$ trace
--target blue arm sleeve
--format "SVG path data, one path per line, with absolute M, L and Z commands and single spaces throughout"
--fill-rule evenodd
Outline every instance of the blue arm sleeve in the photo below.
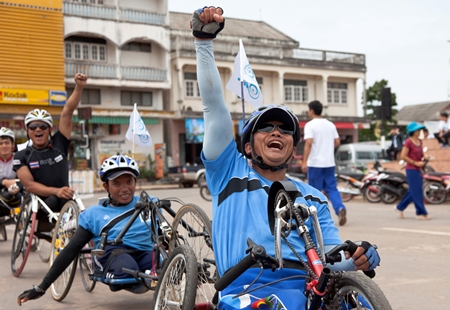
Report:
M 333 265 L 329 264 L 328 267 L 333 271 L 355 271 L 357 270 L 354 264 L 353 263 L 353 259 L 351 258 L 347 260 L 345 259 L 344 250 L 340 252 L 342 259 L 342 261 L 334 264 Z M 326 253 L 335 247 L 337 245 L 326 245 L 325 248 L 325 253 Z
M 197 76 L 199 88 L 203 106 L 205 130 L 203 146 L 203 153 L 206 160 L 216 160 L 234 138 L 232 131 L 232 121 L 230 113 L 225 103 L 220 75 L 215 62 L 213 51 L 212 40 L 195 40 L 197 63 Z

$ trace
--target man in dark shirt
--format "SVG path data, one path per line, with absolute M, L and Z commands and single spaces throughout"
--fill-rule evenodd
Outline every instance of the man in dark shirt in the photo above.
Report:
M 388 138 L 392 140 L 392 143 L 390 147 L 386 150 L 388 157 L 391 160 L 397 160 L 397 154 L 402 150 L 403 144 L 403 139 L 398 127 L 392 128 L 388 135 Z
M 35 194 L 44 199 L 45 203 L 54 211 L 60 211 L 62 207 L 67 201 L 73 197 L 74 192 L 68 185 L 69 173 L 67 156 L 72 128 L 72 119 L 73 113 L 81 99 L 82 91 L 87 81 L 87 76 L 78 72 L 74 78 L 76 85 L 73 93 L 64 106 L 60 118 L 59 129 L 52 137 L 51 133 L 53 125 L 53 121 L 52 117 L 47 111 L 38 109 L 29 112 L 25 118 L 25 125 L 27 129 L 27 135 L 33 144 L 15 154 L 13 165 L 21 182 L 25 187 L 27 191 Z M 42 227 L 49 222 L 43 220 L 46 215 L 39 211 L 38 216 L 39 220 L 38 231 L 50 231 L 48 227 Z

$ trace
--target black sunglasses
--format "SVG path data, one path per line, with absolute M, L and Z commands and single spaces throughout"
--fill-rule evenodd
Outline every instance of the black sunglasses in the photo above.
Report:
M 283 134 L 292 135 L 295 133 L 294 132 L 289 126 L 282 124 L 281 125 L 266 123 L 267 124 L 262 124 L 259 126 L 258 126 L 256 130 L 259 132 L 269 133 L 273 132 L 276 127 L 280 133 Z
M 28 126 L 28 129 L 32 130 L 30 131 L 34 131 L 38 128 L 40 128 L 42 130 L 46 130 L 50 127 L 46 124 L 32 124 Z

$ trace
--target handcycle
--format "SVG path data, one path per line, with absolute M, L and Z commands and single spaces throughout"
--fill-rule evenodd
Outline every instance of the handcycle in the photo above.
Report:
M 90 292 L 94 289 L 97 281 L 108 285 L 122 285 L 127 286 L 142 285 L 152 291 L 160 285 L 160 276 L 166 267 L 167 262 L 177 260 L 177 271 L 180 276 L 184 276 L 187 285 L 176 290 L 177 302 L 181 309 L 194 309 L 189 306 L 196 302 L 205 302 L 213 296 L 215 291 L 214 287 L 215 265 L 212 247 L 211 232 L 211 222 L 205 212 L 194 204 L 186 204 L 177 198 L 155 199 L 151 200 L 148 194 L 144 190 L 140 195 L 139 201 L 129 213 L 125 226 L 115 239 L 108 239 L 108 230 L 103 231 L 98 247 L 94 248 L 92 242 L 83 248 L 72 264 L 72 268 L 66 277 L 67 281 L 58 288 L 58 294 L 52 293 L 54 300 L 61 301 L 68 295 L 75 273 L 77 259 L 83 285 L 86 291 Z M 132 270 L 124 268 L 124 272 L 129 273 L 132 277 L 124 279 L 105 278 L 105 274 L 97 272 L 94 268 L 94 256 L 101 256 L 105 254 L 105 245 L 122 245 L 124 236 L 132 224 L 139 216 L 145 223 L 149 218 L 151 222 L 148 226 L 154 245 L 152 270 Z M 75 230 L 71 224 L 62 234 L 68 237 L 72 236 Z M 171 225 L 163 213 L 163 209 L 174 219 Z M 182 206 L 176 212 L 171 206 L 174 201 Z
M 11 259 L 11 269 L 13 277 L 19 277 L 24 268 L 30 252 L 36 250 L 38 251 L 40 258 L 43 262 L 47 262 L 53 258 L 51 248 L 59 247 L 64 244 L 58 244 L 61 239 L 58 236 L 60 226 L 64 223 L 61 217 L 65 217 L 69 214 L 69 218 L 77 220 L 79 213 L 85 209 L 84 205 L 79 196 L 75 193 L 73 199 L 68 201 L 63 207 L 60 212 L 53 212 L 40 197 L 32 193 L 27 193 L 24 198 L 18 215 L 12 244 Z M 53 232 L 36 232 L 37 214 L 40 209 L 47 213 L 48 220 L 51 225 L 56 222 Z
M 9 201 L 3 200 L 5 199 L 0 198 L 0 208 L 5 208 L 3 209 L 9 210 L 9 215 L 4 216 L 4 218 L 0 223 L 0 235 L 2 235 L 4 241 L 7 241 L 7 236 L 6 225 L 14 224 L 14 226 L 17 222 L 19 213 L 20 213 L 20 206 L 14 206 L 11 204 L 11 200 Z M 21 200 L 19 205 L 23 204 L 22 203 L 23 197 L 19 200 Z M 20 182 L 20 180 L 16 179 L 15 182 Z M 21 192 L 22 196 L 25 193 Z
M 209 304 L 203 304 L 201 308 L 196 305 L 195 309 L 217 309 L 217 294 L 228 286 L 247 270 L 256 264 L 260 266 L 261 270 L 268 268 L 275 272 L 287 263 L 282 258 L 282 241 L 286 243 L 296 256 L 306 274 L 294 276 L 305 278 L 305 287 L 299 288 L 304 292 L 307 302 L 306 309 L 310 310 L 323 309 L 333 310 L 342 309 L 363 309 L 386 310 L 392 309 L 388 301 L 378 286 L 369 278 L 375 275 L 374 271 L 367 271 L 365 275 L 360 272 L 337 272 L 330 269 L 327 264 L 333 264 L 341 260 L 341 251 L 348 251 L 353 254 L 358 246 L 350 240 L 337 246 L 327 253 L 324 253 L 324 244 L 316 208 L 293 203 L 298 193 L 296 186 L 289 181 L 273 182 L 270 189 L 268 203 L 268 215 L 270 228 L 274 238 L 274 249 L 275 257 L 268 255 L 264 247 L 256 244 L 249 238 L 247 242 L 248 246 L 247 255 L 236 265 L 223 274 L 220 278 L 215 279 L 216 296 Z M 287 236 L 295 230 L 304 241 L 306 261 L 296 251 L 288 241 Z M 176 266 L 169 261 L 161 277 L 169 278 L 176 274 Z M 313 241 L 305 221 L 310 217 L 317 242 Z M 245 289 L 245 293 L 250 293 L 261 288 L 262 286 L 254 287 L 250 285 Z M 289 279 L 287 278 L 280 278 L 263 286 Z M 168 299 L 165 304 L 173 304 L 169 294 L 165 294 Z M 176 287 L 179 281 L 172 281 L 172 285 Z M 165 293 L 156 290 L 155 296 Z

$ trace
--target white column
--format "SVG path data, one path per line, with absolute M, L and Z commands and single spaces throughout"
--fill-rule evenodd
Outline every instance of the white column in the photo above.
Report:
M 328 100 L 327 96 L 328 86 L 327 87 L 328 80 L 328 76 L 325 75 L 323 76 L 322 77 L 323 82 L 322 87 L 322 96 L 321 100 L 319 97 L 319 102 L 320 100 L 323 105 L 323 111 L 322 115 L 326 116 L 328 113 L 327 114 L 328 106 Z

